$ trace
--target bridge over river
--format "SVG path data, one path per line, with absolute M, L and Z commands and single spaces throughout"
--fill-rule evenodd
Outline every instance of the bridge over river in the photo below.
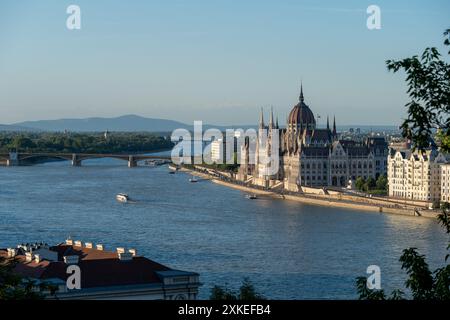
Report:
M 133 154 L 108 154 L 86 153 L 23 153 L 11 152 L 9 153 L 0 153 L 0 162 L 4 163 L 8 166 L 18 166 L 31 163 L 37 160 L 46 161 L 44 160 L 57 159 L 71 161 L 72 166 L 80 166 L 83 160 L 103 158 L 111 158 L 123 160 L 128 162 L 128 167 L 136 167 L 139 161 L 156 159 L 167 160 L 171 160 L 170 156 L 147 155 Z

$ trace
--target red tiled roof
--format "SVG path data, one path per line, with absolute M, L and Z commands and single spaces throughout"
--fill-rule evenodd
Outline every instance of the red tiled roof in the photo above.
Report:
M 81 272 L 81 288 L 88 288 L 102 286 L 132 285 L 137 284 L 145 284 L 161 282 L 155 272 L 160 271 L 172 270 L 165 266 L 144 257 L 135 256 L 130 260 L 119 260 L 117 252 L 106 251 L 72 246 L 64 244 L 56 245 L 49 249 L 58 253 L 58 261 L 51 261 L 43 260 L 38 263 L 34 261 L 28 262 L 25 261 L 25 256 L 21 255 L 16 256 L 18 263 L 15 268 L 16 272 L 26 277 L 41 279 L 57 278 L 66 281 L 68 274 L 66 274 L 67 264 L 64 263 L 63 257 L 70 255 L 79 255 L 79 265 Z M 0 256 L 7 256 L 6 250 L 0 250 Z

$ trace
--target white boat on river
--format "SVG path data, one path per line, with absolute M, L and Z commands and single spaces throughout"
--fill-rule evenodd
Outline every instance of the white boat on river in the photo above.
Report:
M 129 201 L 129 197 L 128 195 L 123 193 L 120 193 L 116 195 L 116 199 L 117 201 L 125 203 Z

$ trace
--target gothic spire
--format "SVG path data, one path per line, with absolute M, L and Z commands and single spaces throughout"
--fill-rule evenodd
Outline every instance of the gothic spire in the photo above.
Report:
M 333 126 L 333 134 L 335 137 L 337 133 L 336 130 L 336 124 L 335 117 L 334 115 Z
M 276 118 L 276 129 L 280 129 L 279 128 L 278 115 Z
M 329 130 L 330 129 L 329 124 L 329 117 L 327 114 L 327 130 Z
M 302 84 L 301 82 L 301 89 L 299 98 L 300 102 L 304 102 L 304 98 Z
M 263 113 L 263 109 L 261 106 L 261 110 L 259 124 L 259 128 L 262 129 L 264 128 L 264 122 Z
M 273 115 L 273 107 L 271 107 L 271 112 L 269 122 L 269 127 L 271 130 L 274 126 Z

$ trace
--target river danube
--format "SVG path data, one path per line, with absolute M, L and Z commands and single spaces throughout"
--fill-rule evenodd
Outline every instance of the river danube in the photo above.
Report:
M 144 167 L 130 169 L 120 160 L 101 159 L 84 161 L 82 167 L 71 167 L 68 162 L 58 162 L 26 167 L 0 167 L 0 247 L 14 246 L 19 243 L 41 241 L 53 244 L 64 241 L 67 237 L 104 244 L 112 250 L 119 246 L 136 248 L 140 254 L 174 268 L 198 272 L 203 285 L 200 289 L 200 298 L 207 299 L 211 288 L 214 284 L 238 288 L 244 277 L 248 277 L 267 298 L 282 299 L 355 299 L 355 277 L 364 275 L 368 265 L 378 265 L 381 269 L 381 286 L 388 291 L 402 286 L 405 275 L 398 260 L 403 248 L 416 247 L 429 258 L 432 268 L 443 265 L 447 237 L 440 226 L 432 219 L 399 216 L 301 204 L 294 202 L 264 198 L 253 200 L 246 199 L 244 193 L 204 180 L 194 184 L 188 182 L 189 177 L 186 173 L 169 174 L 166 166 L 154 168 Z M 115 195 L 121 192 L 127 193 L 137 202 L 126 204 L 116 202 Z

